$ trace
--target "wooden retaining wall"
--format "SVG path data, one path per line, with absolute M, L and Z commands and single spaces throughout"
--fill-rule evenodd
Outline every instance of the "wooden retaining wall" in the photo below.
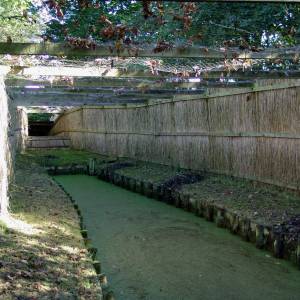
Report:
M 204 96 L 175 97 L 176 100 L 142 105 L 111 107 L 92 107 L 86 106 L 66 112 L 57 121 L 53 129 L 52 134 L 70 137 L 72 147 L 79 149 L 85 149 L 103 154 L 134 158 L 184 168 L 198 170 L 205 170 L 247 178 L 292 188 L 299 189 L 300 183 L 300 85 L 294 82 L 290 84 L 285 83 L 281 85 L 258 87 L 241 91 Z

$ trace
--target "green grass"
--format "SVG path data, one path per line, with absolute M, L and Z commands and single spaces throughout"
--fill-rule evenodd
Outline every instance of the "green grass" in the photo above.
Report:
M 7 234 L 9 231 L 6 225 L 6 224 L 1 221 L 0 222 L 0 235 L 3 234 Z
M 69 198 L 53 181 L 47 174 L 45 169 L 37 164 L 37 160 L 34 155 L 28 154 L 19 156 L 16 162 L 15 181 L 10 187 L 10 208 L 12 217 L 31 225 L 36 231 L 30 236 L 18 231 L 7 230 L 4 224 L 0 223 L 0 299 L 8 300 L 15 299 L 102 299 L 99 283 L 81 236 L 78 217 Z M 69 153 L 63 153 L 70 159 Z M 48 154 L 48 151 L 41 154 Z
M 112 158 L 94 153 L 79 150 L 63 149 L 46 149 L 44 150 L 33 150 L 27 151 L 25 155 L 43 166 L 63 166 L 75 164 L 81 165 L 82 164 L 87 164 L 90 158 L 94 158 L 100 160 L 105 161 Z
M 137 162 L 135 166 L 123 168 L 116 171 L 118 174 L 142 180 L 147 180 L 153 183 L 158 183 L 163 182 L 177 175 L 178 174 L 183 172 L 183 170 L 179 170 L 168 166 L 164 166 L 156 164 L 150 163 Z

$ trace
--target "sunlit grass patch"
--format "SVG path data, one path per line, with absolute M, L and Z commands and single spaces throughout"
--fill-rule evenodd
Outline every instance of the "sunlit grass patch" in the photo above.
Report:
M 0 262 L 3 266 L 0 270 L 0 299 L 80 299 L 101 299 L 101 290 L 97 278 L 82 239 L 77 214 L 68 198 L 64 193 L 47 174 L 43 167 L 39 166 L 33 156 L 25 154 L 18 157 L 16 164 L 15 183 L 11 185 L 10 194 L 11 201 L 10 210 L 14 220 L 25 223 L 39 230 L 30 236 L 18 230 L 7 230 L 4 224 L 0 223 L 0 233 L 2 241 L 0 245 Z M 79 291 L 78 286 L 86 286 L 85 282 L 91 279 L 90 288 L 84 288 Z M 87 280 L 86 273 L 82 270 L 88 270 L 91 275 Z M 70 253 L 73 248 L 75 253 Z M 3 232 L 8 232 L 4 236 Z

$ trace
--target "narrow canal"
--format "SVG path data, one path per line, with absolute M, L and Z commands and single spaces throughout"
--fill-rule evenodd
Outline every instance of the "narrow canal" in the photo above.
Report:
M 113 185 L 85 175 L 56 176 L 56 178 L 72 196 L 80 207 L 89 236 L 92 240 L 94 246 L 98 248 L 98 259 L 102 264 L 102 271 L 107 275 L 109 283 L 118 300 L 153 299 L 187 300 L 228 299 L 244 299 L 285 300 L 300 299 L 300 271 L 286 261 L 273 258 L 269 253 L 256 249 L 252 244 L 242 241 L 239 237 L 232 235 L 226 230 L 218 228 L 213 224 L 182 210 L 143 196 L 128 191 Z

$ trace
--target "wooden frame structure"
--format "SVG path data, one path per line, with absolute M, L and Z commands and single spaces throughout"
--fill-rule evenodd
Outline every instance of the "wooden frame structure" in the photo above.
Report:
M 86 56 L 97 57 L 110 57 L 114 56 L 127 57 L 172 58 L 189 58 L 222 59 L 226 58 L 230 59 L 234 58 L 239 59 L 275 59 L 279 57 L 287 59 L 294 59 L 296 55 L 299 55 L 300 47 L 298 46 L 286 49 L 286 48 L 267 49 L 263 51 L 254 52 L 249 50 L 229 49 L 223 48 L 218 50 L 201 46 L 178 46 L 162 52 L 155 52 L 152 50 L 156 45 L 149 45 L 143 49 L 138 47 L 125 47 L 122 49 L 117 50 L 113 48 L 113 45 L 97 45 L 92 48 L 75 48 L 74 46 L 64 43 L 0 43 L 0 54 L 23 55 L 49 55 L 63 57 L 61 56 L 82 57 Z
M 200 77 L 191 78 L 165 71 L 154 74 L 146 65 L 144 70 L 135 70 L 123 68 L 105 67 L 101 66 L 78 67 L 60 66 L 56 67 L 50 66 L 11 66 L 9 74 L 6 80 L 6 84 L 10 96 L 14 101 L 16 105 L 31 107 L 45 106 L 64 107 L 70 107 L 84 105 L 109 105 L 140 104 L 159 101 L 173 101 L 179 98 L 192 99 L 203 96 L 206 90 L 211 90 L 215 93 L 225 93 L 227 89 L 231 92 L 244 90 L 251 91 L 256 87 L 254 78 L 268 79 L 273 78 L 291 78 L 296 79 L 300 78 L 300 70 L 263 72 L 257 71 L 244 71 L 240 69 L 231 71 L 217 70 L 208 71 L 200 74 Z M 300 54 L 300 46 L 288 48 L 270 49 L 256 52 L 247 50 L 231 49 L 210 49 L 206 47 L 175 47 L 159 53 L 153 51 L 151 46 L 141 49 L 127 47 L 117 52 L 108 45 L 98 45 L 91 49 L 79 49 L 64 43 L 0 43 L 0 54 L 23 55 L 47 55 L 59 57 L 74 57 L 78 59 L 85 57 L 102 57 L 106 58 L 121 57 L 164 58 L 194 58 L 206 60 L 213 59 L 272 59 L 294 59 Z

